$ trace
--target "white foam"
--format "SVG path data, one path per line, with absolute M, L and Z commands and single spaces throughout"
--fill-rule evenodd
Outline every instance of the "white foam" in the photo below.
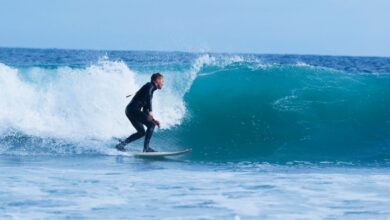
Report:
M 78 68 L 62 67 L 52 70 L 37 67 L 25 69 L 18 69 L 0 63 L 0 89 L 0 132 L 5 131 L 10 128 L 18 130 L 28 134 L 42 137 L 46 136 L 64 138 L 85 138 L 106 139 L 116 136 L 124 136 L 129 134 L 133 129 L 125 115 L 124 110 L 130 99 L 125 99 L 126 95 L 135 93 L 149 79 L 149 75 L 139 73 L 128 68 L 124 62 L 114 62 L 103 59 L 96 64 L 85 68 Z M 183 96 L 190 87 L 198 71 L 207 61 L 201 57 L 195 61 L 193 68 L 186 73 L 172 77 L 168 74 L 165 87 L 160 91 L 156 92 L 153 102 L 155 116 L 161 121 L 163 129 L 167 129 L 180 123 L 186 112 Z M 179 83 L 186 82 L 184 87 Z M 184 88 L 178 91 L 177 87 Z

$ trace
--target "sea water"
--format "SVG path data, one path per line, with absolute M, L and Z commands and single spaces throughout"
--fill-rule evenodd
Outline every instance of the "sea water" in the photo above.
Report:
M 390 58 L 280 55 L 233 54 L 130 51 L 104 51 L 0 48 L 0 219 L 9 219 L 204 219 L 390 219 Z M 155 92 L 153 102 L 154 116 L 162 122 L 162 129 L 157 129 L 151 141 L 151 147 L 161 151 L 171 151 L 192 148 L 192 152 L 184 156 L 165 159 L 151 160 L 133 157 L 131 152 L 142 150 L 142 140 L 129 144 L 127 154 L 114 150 L 118 138 L 124 138 L 135 131 L 124 114 L 124 109 L 131 98 L 125 98 L 149 80 L 153 72 L 161 72 L 165 77 L 165 87 Z

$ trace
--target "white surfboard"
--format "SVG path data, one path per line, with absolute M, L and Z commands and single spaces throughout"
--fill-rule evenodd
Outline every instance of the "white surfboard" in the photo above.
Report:
M 176 156 L 188 153 L 189 152 L 193 149 L 189 148 L 181 151 L 169 152 L 136 152 L 132 153 L 134 156 L 139 157 L 146 157 L 150 158 L 157 157 L 174 156 Z

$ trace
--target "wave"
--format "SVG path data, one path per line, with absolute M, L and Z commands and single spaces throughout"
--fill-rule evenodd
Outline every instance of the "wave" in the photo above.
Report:
M 386 74 L 353 74 L 328 68 L 317 67 L 301 62 L 286 65 L 265 63 L 257 59 L 249 59 L 238 56 L 213 56 L 205 54 L 197 57 L 188 68 L 171 68 L 164 72 L 166 83 L 164 89 L 155 93 L 154 104 L 155 114 L 163 123 L 163 129 L 156 132 L 151 144 L 164 149 L 169 148 L 191 147 L 195 150 L 189 157 L 195 160 L 256 160 L 267 161 L 289 160 L 322 161 L 326 160 L 359 161 L 381 161 L 390 159 L 390 76 Z M 124 62 L 102 59 L 96 64 L 83 68 L 60 67 L 52 69 L 36 67 L 18 68 L 0 64 L 0 96 L 4 97 L 0 102 L 1 154 L 26 152 L 62 154 L 82 154 L 87 153 L 112 154 L 113 137 L 124 137 L 134 131 L 123 112 L 126 105 L 130 100 L 123 97 L 134 92 L 149 79 L 150 74 L 131 69 Z M 39 147 L 29 148 L 34 143 Z

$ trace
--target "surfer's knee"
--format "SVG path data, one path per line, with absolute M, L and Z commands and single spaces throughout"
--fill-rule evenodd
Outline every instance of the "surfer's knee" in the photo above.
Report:
M 146 136 L 144 135 L 146 134 L 145 130 L 139 130 L 138 133 L 140 137 Z

